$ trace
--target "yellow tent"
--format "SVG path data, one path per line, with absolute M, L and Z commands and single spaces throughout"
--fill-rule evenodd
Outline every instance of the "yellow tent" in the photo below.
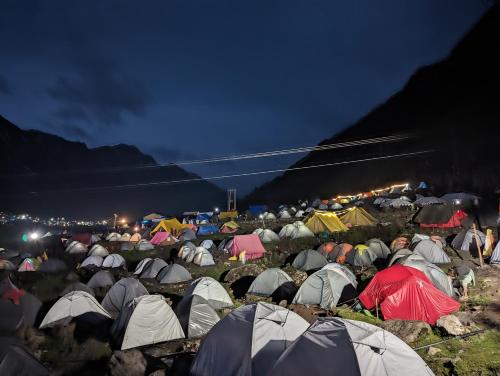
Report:
M 362 208 L 356 207 L 348 209 L 347 213 L 346 213 L 339 218 L 345 225 L 349 224 L 353 226 L 375 226 L 377 223 L 377 219 L 370 214 Z
M 232 219 L 237 218 L 238 214 L 238 211 L 226 211 L 224 212 L 220 212 L 219 217 L 220 220 L 227 219 Z
M 172 219 L 165 220 L 161 220 L 155 228 L 151 231 L 151 235 L 155 233 L 160 230 L 163 230 L 167 232 L 173 233 L 177 233 L 181 230 L 185 228 L 190 227 L 190 225 L 182 224 L 175 218 Z
M 316 210 L 311 212 L 305 220 L 304 222 L 307 227 L 315 234 L 323 232 L 339 232 L 348 231 L 348 229 L 340 220 L 336 214 L 331 212 L 321 211 Z

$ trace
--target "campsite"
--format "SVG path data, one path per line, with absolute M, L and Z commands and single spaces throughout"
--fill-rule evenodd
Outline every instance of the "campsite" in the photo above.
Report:
M 376 374 L 383 363 L 388 375 L 396 375 L 403 369 L 410 374 L 449 375 L 494 374 L 500 370 L 498 342 L 500 247 L 497 243 L 496 222 L 473 207 L 477 196 L 462 193 L 460 206 L 454 198 L 435 201 L 428 190 L 407 185 L 331 199 L 303 201 L 274 208 L 253 204 L 245 212 L 207 212 L 192 216 L 167 218 L 159 214 L 146 215 L 135 223 L 99 230 L 86 226 L 48 234 L 20 245 L 21 250 L 3 249 L 0 253 L 2 277 L 1 292 L 2 333 L 6 333 L 2 369 L 22 374 L 196 375 L 247 374 L 292 374 L 295 369 L 321 376 L 323 367 L 333 367 L 342 359 L 345 369 L 365 375 Z M 378 345 L 385 349 L 382 356 L 374 350 Z M 330 348 L 332 340 L 340 349 Z M 281 346 L 269 345 L 287 340 Z M 325 343 L 316 349 L 312 343 Z M 17 228 L 13 222 L 4 227 Z

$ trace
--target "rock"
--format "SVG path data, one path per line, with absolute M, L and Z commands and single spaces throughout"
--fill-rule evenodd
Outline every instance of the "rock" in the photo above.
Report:
M 425 322 L 421 321 L 401 320 L 388 320 L 383 322 L 380 326 L 384 329 L 392 333 L 397 336 L 405 342 L 409 344 L 416 342 L 422 335 L 428 334 L 432 332 L 430 325 Z
M 429 347 L 427 352 L 429 356 L 434 356 L 438 354 L 440 351 L 441 353 L 441 349 L 434 347 L 430 346 L 432 347 Z
M 436 326 L 445 330 L 446 333 L 456 336 L 466 334 L 466 328 L 462 324 L 457 316 L 451 315 L 447 315 L 442 317 L 436 322 Z
M 109 372 L 111 376 L 141 376 L 145 375 L 147 363 L 144 357 L 140 351 L 135 349 L 130 350 L 122 351 L 115 351 L 110 359 L 108 364 Z
M 261 266 L 256 264 L 245 264 L 245 265 L 232 269 L 228 272 L 224 279 L 224 281 L 231 284 L 243 277 L 250 276 L 256 277 L 266 269 Z

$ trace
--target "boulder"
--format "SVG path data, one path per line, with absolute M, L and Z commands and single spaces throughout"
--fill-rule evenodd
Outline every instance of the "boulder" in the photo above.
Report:
M 109 372 L 111 376 L 143 376 L 145 375 L 147 363 L 144 357 L 140 351 L 135 349 L 130 350 L 122 351 L 115 351 L 110 359 L 108 364 Z
M 416 342 L 422 335 L 428 334 L 432 332 L 430 325 L 425 322 L 421 321 L 401 320 L 388 320 L 383 322 L 380 326 L 384 329 L 392 333 L 397 336 L 405 342 L 409 344 Z
M 436 326 L 443 329 L 447 334 L 456 336 L 465 334 L 468 331 L 460 321 L 458 317 L 454 315 L 447 315 L 440 317 L 436 323 Z
M 231 284 L 243 277 L 251 276 L 256 277 L 266 269 L 260 265 L 254 264 L 245 264 L 245 265 L 232 269 L 225 275 L 224 281 Z

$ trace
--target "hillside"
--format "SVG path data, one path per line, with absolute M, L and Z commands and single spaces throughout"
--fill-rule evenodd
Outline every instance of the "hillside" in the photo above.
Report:
M 415 133 L 419 136 L 410 142 L 391 143 L 370 147 L 362 147 L 311 153 L 291 167 L 296 167 L 431 149 L 434 153 L 412 158 L 399 158 L 377 162 L 370 162 L 292 172 L 288 172 L 257 189 L 247 198 L 251 202 L 275 203 L 313 196 L 330 197 L 336 194 L 369 189 L 392 182 L 405 181 L 417 182 L 423 180 L 432 184 L 438 192 L 453 189 L 473 190 L 487 195 L 499 186 L 500 178 L 496 164 L 496 150 L 500 132 L 500 109 L 498 105 L 500 101 L 500 56 L 497 51 L 500 41 L 500 8 L 494 5 L 443 61 L 419 69 L 410 79 L 403 89 L 355 124 L 322 143 L 326 144 L 349 140 L 356 140 L 402 133 Z
M 135 217 L 151 211 L 170 213 L 176 213 L 186 210 L 208 210 L 224 202 L 224 192 L 214 185 L 205 181 L 168 185 L 145 186 L 123 189 L 98 189 L 101 187 L 197 178 L 197 175 L 189 173 L 175 165 L 160 168 L 151 156 L 143 154 L 136 147 L 122 144 L 89 149 L 84 143 L 69 141 L 57 136 L 34 130 L 22 130 L 0 115 L 0 209 L 6 211 L 27 212 L 42 216 L 57 216 L 95 218 L 109 218 L 115 213 L 122 213 Z

